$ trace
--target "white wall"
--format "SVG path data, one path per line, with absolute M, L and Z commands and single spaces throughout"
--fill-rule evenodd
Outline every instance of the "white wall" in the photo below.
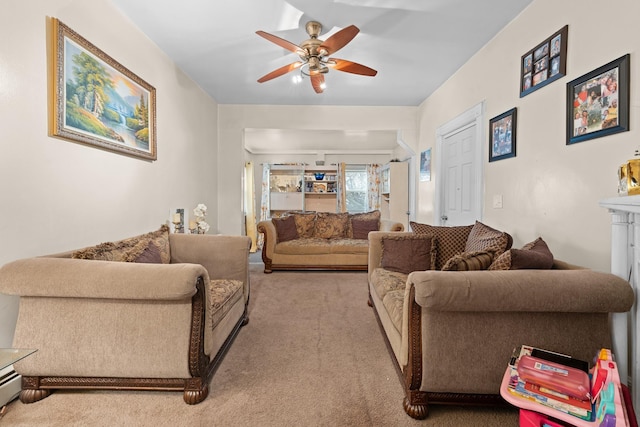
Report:
M 490 163 L 484 154 L 485 189 L 483 222 L 509 232 L 514 236 L 514 247 L 519 247 L 539 236 L 543 237 L 557 258 L 604 271 L 610 269 L 610 214 L 598 205 L 599 200 L 617 195 L 616 171 L 618 166 L 633 157 L 634 151 L 640 144 L 640 62 L 639 58 L 640 40 L 637 19 L 640 14 L 640 3 L 636 0 L 612 0 L 603 10 L 602 3 L 594 0 L 571 1 L 536 0 L 420 106 L 419 151 L 434 147 L 431 158 L 435 159 L 435 133 L 437 128 L 474 105 L 486 100 L 486 121 L 517 106 L 517 157 Z M 631 90 L 630 131 L 566 146 L 566 83 L 628 53 L 631 53 Z M 566 24 L 569 24 L 567 75 L 523 98 L 519 98 L 520 57 Z M 439 172 L 438 165 L 433 164 L 433 181 L 419 183 L 419 205 L 418 220 L 433 223 L 432 205 Z M 503 194 L 504 209 L 492 209 L 492 197 Z M 483 152 L 488 153 L 487 140 Z
M 211 207 L 209 221 L 216 230 L 217 194 L 217 104 L 177 68 L 175 64 L 107 0 L 26 0 L 3 2 L 0 17 L 0 168 L 0 264 L 20 258 L 67 250 L 155 230 L 166 221 L 171 207 L 193 208 L 199 201 Z M 57 18 L 157 89 L 157 161 L 149 162 L 47 136 L 47 45 L 46 16 Z M 17 310 L 17 298 L 0 295 L 0 348 L 11 345 Z
M 242 195 L 241 178 L 245 160 L 249 159 L 243 148 L 243 132 L 245 128 L 327 130 L 401 130 L 405 136 L 404 140 L 410 148 L 417 146 L 416 131 L 417 123 L 416 119 L 417 107 L 365 107 L 291 106 L 246 105 L 219 105 L 219 118 L 220 162 L 218 171 L 220 200 L 224 200 L 224 204 L 220 204 L 219 217 L 219 228 L 222 233 L 238 234 L 243 228 Z M 262 172 L 257 161 L 256 166 L 256 175 Z M 332 160 L 327 156 L 328 163 Z M 279 161 L 292 161 L 284 159 Z

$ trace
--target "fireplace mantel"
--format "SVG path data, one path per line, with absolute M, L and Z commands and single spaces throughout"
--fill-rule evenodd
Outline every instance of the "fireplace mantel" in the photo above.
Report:
M 640 283 L 640 214 L 640 195 L 604 199 L 599 202 L 600 206 L 608 209 L 611 214 L 612 225 L 611 246 L 611 272 L 624 279 L 629 280 L 637 299 L 629 313 L 613 314 L 613 349 L 618 365 L 621 380 L 626 382 L 631 388 L 634 407 L 640 408 L 640 340 L 637 335 L 639 315 L 637 296 Z
M 613 210 L 618 211 L 630 213 L 640 214 L 640 195 L 635 195 L 633 196 L 624 196 L 612 198 L 604 199 L 599 202 L 600 206 Z

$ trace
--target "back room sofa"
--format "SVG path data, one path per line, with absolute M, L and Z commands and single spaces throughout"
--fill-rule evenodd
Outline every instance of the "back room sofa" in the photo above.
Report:
M 400 232 L 404 230 L 404 226 L 400 223 L 381 218 L 380 210 L 360 214 L 313 212 L 290 212 L 280 217 L 262 221 L 258 225 L 258 231 L 264 235 L 264 244 L 262 250 L 262 258 L 265 266 L 264 273 L 270 273 L 275 270 L 367 270 L 369 245 L 367 238 L 370 231 Z

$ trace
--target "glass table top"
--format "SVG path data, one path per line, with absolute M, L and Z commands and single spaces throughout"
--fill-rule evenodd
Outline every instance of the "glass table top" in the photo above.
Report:
M 20 349 L 4 348 L 0 348 L 0 370 L 5 368 L 22 359 L 32 354 L 38 350 L 36 349 Z

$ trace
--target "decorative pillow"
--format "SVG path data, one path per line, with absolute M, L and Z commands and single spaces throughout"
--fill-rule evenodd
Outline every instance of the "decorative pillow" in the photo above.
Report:
M 150 241 L 139 255 L 131 260 L 131 262 L 142 263 L 163 263 L 162 256 L 159 248 L 154 243 Z
M 435 269 L 441 270 L 447 261 L 453 256 L 464 252 L 468 237 L 474 225 L 460 226 L 435 226 L 413 222 L 410 223 L 411 228 L 415 234 L 424 235 L 430 235 L 436 237 L 437 243 L 436 265 Z
M 162 225 L 159 230 L 145 234 L 150 238 L 149 244 L 154 245 L 160 254 L 161 261 L 166 264 L 170 263 L 171 259 L 170 252 L 169 233 L 169 227 L 166 225 Z
M 327 239 L 332 238 L 342 238 L 346 237 L 347 227 L 349 216 L 348 218 L 348 213 L 334 213 L 318 212 L 316 216 L 315 226 L 314 230 L 313 237 L 323 238 Z
M 316 213 L 314 212 L 312 213 L 297 213 L 291 214 L 295 221 L 298 237 L 302 238 L 306 238 L 313 237 L 314 229 L 315 225 Z
M 551 269 L 553 265 L 553 256 L 546 243 L 540 236 L 537 239 L 523 246 L 523 249 L 511 249 L 505 252 L 495 259 L 488 270 L 505 270 L 528 269 Z
M 509 234 L 492 228 L 478 221 L 476 221 L 468 237 L 464 252 L 475 252 L 480 251 L 493 252 L 496 257 L 511 247 L 513 240 Z
M 523 246 L 521 250 L 515 249 L 511 250 L 511 262 L 510 269 L 551 269 L 553 265 L 553 256 L 546 243 L 540 236 L 537 239 Z
M 352 233 L 352 238 L 357 239 L 368 239 L 369 232 L 379 230 L 379 219 L 351 219 Z
M 375 231 L 379 230 L 379 222 L 381 217 L 381 213 L 378 209 L 374 211 L 367 212 L 365 213 L 349 214 L 349 220 L 347 233 L 347 237 L 354 238 L 353 231 L 353 227 L 354 221 L 369 220 L 376 220 L 378 224 L 376 230 L 370 230 Z M 365 239 L 368 237 L 364 237 Z
M 107 242 L 91 247 L 76 251 L 72 254 L 72 258 L 79 259 L 131 262 L 151 262 L 149 261 L 138 261 L 138 259 L 159 259 L 161 263 L 170 263 L 169 229 L 167 225 L 162 225 L 159 230 L 134 237 L 115 242 Z M 158 253 L 158 256 L 153 256 L 154 251 Z
M 382 255 L 381 264 L 382 268 L 392 271 L 408 274 L 414 271 L 418 271 L 431 270 L 435 269 L 436 259 L 436 252 L 435 237 L 428 235 L 415 235 L 393 236 L 386 236 L 382 238 Z
M 277 242 L 284 242 L 296 239 L 298 238 L 298 233 L 295 220 L 293 216 L 288 216 L 280 218 L 272 218 L 272 221 L 276 229 L 277 238 Z
M 454 256 L 448 260 L 441 270 L 446 271 L 461 271 L 482 270 L 486 270 L 491 266 L 493 259 L 493 254 L 490 252 L 481 251 L 479 252 L 464 252 Z

